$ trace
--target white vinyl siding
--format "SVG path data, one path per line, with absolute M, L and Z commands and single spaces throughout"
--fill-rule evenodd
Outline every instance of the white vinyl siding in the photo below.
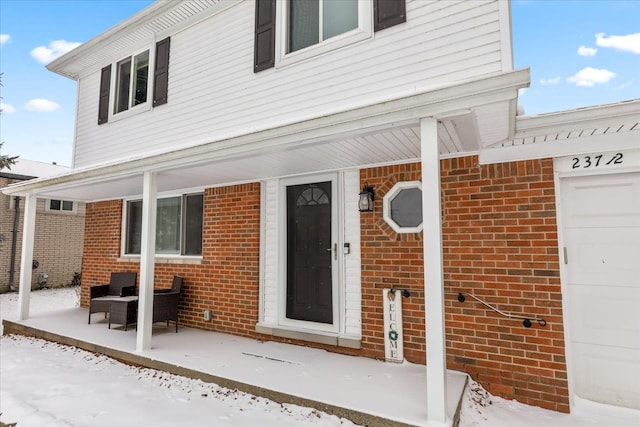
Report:
M 462 81 L 502 72 L 501 31 L 499 6 L 495 1 L 409 1 L 407 5 L 407 22 L 378 32 L 371 38 L 289 66 L 267 70 L 257 74 L 253 72 L 254 26 L 254 2 L 241 2 L 221 13 L 171 36 L 171 62 L 169 72 L 169 103 L 161 109 L 154 109 L 100 126 L 96 124 L 100 70 L 81 78 L 79 85 L 77 136 L 74 166 L 81 167 L 214 141 L 256 130 L 271 128 L 456 84 Z
M 264 312 L 260 314 L 260 318 L 263 323 L 273 325 L 277 325 L 278 321 L 278 211 L 277 206 L 278 180 L 270 180 L 265 183 L 266 188 L 265 195 L 265 201 L 263 202 L 265 227 L 264 246 L 264 267 L 263 301 Z
M 358 198 L 353 196 L 360 192 L 360 175 L 358 170 L 344 172 L 344 192 L 345 196 L 344 205 L 344 241 L 350 243 L 350 254 L 346 255 L 344 261 L 344 289 L 345 293 L 344 298 L 345 315 L 344 324 L 344 334 L 352 337 L 361 338 L 361 332 L 362 312 L 361 303 L 361 271 L 360 214 L 358 210 Z

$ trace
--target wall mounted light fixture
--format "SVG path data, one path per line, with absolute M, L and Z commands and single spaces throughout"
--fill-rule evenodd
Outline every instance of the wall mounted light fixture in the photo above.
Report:
M 373 187 L 369 186 L 367 182 L 365 182 L 362 190 L 359 194 L 359 198 L 358 207 L 360 212 L 373 212 L 373 203 L 375 195 Z

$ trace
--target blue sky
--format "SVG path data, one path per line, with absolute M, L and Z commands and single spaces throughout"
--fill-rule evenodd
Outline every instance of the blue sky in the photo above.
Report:
M 77 43 L 85 42 L 152 3 L 152 0 L 82 0 L 68 1 L 46 0 L 0 0 L 0 70 L 3 74 L 1 91 L 0 140 L 4 141 L 2 154 L 19 155 L 23 158 L 66 165 L 71 164 L 75 114 L 76 83 L 46 70 L 44 64 Z M 614 0 L 598 1 L 514 0 L 511 5 L 514 60 L 515 69 L 531 67 L 531 87 L 522 92 L 518 100 L 528 114 L 537 114 L 640 98 L 640 0 Z

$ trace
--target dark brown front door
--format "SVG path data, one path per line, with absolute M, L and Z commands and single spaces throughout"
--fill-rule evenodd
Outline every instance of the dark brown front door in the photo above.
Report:
M 332 271 L 331 213 L 331 182 L 287 186 L 287 305 L 286 310 L 287 318 L 308 321 L 333 324 L 332 297 Z

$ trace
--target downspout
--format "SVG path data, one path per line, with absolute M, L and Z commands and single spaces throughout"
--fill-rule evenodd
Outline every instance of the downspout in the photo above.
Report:
M 11 257 L 10 261 L 9 282 L 9 287 L 12 292 L 16 290 L 14 283 L 15 281 L 15 265 L 17 249 L 17 236 L 19 223 L 20 207 L 20 197 L 15 195 L 14 216 L 12 235 Z

